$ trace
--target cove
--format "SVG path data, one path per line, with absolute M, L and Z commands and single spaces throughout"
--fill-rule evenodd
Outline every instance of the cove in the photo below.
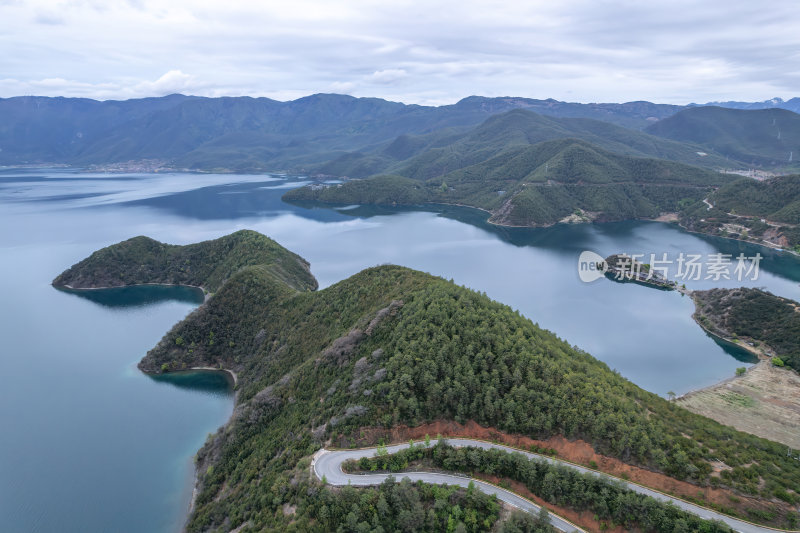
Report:
M 264 233 L 311 262 L 311 269 L 323 288 L 373 265 L 395 263 L 439 275 L 490 295 L 599 359 L 639 386 L 665 396 L 670 390 L 678 394 L 733 376 L 736 367 L 751 364 L 734 349 L 709 337 L 692 321 L 693 303 L 679 294 L 605 280 L 585 284 L 578 278 L 577 257 L 586 248 L 605 256 L 615 253 L 733 253 L 758 251 L 764 256 L 760 278 L 742 285 L 761 287 L 788 298 L 800 299 L 800 262 L 796 257 L 747 244 L 688 233 L 673 225 L 640 221 L 531 229 L 488 225 L 483 212 L 462 208 L 391 209 L 367 207 L 292 206 L 280 200 L 283 192 L 308 180 L 284 176 L 183 174 L 94 174 L 58 169 L 7 169 L 0 172 L 0 322 L 4 384 L 0 391 L 0 529 L 11 531 L 177 531 L 183 523 L 191 494 L 193 475 L 192 458 L 208 434 L 227 421 L 234 401 L 227 377 L 217 372 L 187 373 L 153 379 L 141 374 L 134 365 L 170 328 L 203 301 L 191 288 L 146 286 L 104 291 L 58 291 L 49 284 L 58 273 L 101 247 L 141 234 L 166 242 L 184 244 L 218 237 L 246 227 Z M 701 281 L 686 284 L 691 288 L 741 285 L 734 281 Z

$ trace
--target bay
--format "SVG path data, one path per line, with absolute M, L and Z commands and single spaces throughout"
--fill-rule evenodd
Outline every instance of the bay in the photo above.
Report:
M 753 361 L 738 348 L 723 345 L 706 335 L 692 320 L 693 304 L 687 297 L 633 284 L 619 284 L 603 279 L 590 284 L 579 281 L 577 259 L 583 249 L 601 253 L 694 253 L 763 254 L 758 280 L 688 281 L 689 289 L 741 285 L 763 287 L 777 294 L 800 300 L 800 261 L 793 255 L 734 241 L 690 234 L 671 224 L 638 221 L 532 229 L 488 225 L 485 213 L 465 208 L 392 209 L 356 206 L 341 208 L 289 205 L 280 199 L 285 190 L 308 182 L 302 177 L 251 175 L 175 174 L 107 175 L 60 169 L 2 169 L 0 175 L 0 330 L 3 383 L 0 393 L 0 522 L 7 531 L 177 531 L 183 522 L 191 494 L 194 454 L 206 437 L 229 418 L 234 400 L 226 377 L 217 373 L 198 373 L 155 379 L 140 374 L 135 365 L 169 328 L 203 300 L 194 290 L 178 287 L 139 287 L 77 294 L 52 288 L 49 282 L 64 269 L 99 248 L 140 234 L 178 245 L 214 238 L 245 228 L 259 231 L 306 258 L 323 288 L 373 265 L 394 263 L 426 271 L 488 294 L 601 360 L 639 386 L 662 395 L 684 392 L 722 380 Z

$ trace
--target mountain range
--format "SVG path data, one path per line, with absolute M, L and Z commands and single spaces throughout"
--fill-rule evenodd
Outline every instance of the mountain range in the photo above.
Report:
M 341 158 L 366 153 L 379 158 L 388 154 L 402 160 L 403 151 L 434 147 L 439 143 L 452 141 L 493 116 L 521 108 L 537 114 L 551 131 L 546 138 L 556 135 L 582 138 L 601 145 L 607 127 L 618 143 L 626 144 L 619 131 L 663 133 L 657 125 L 677 114 L 690 113 L 702 108 L 638 102 L 585 104 L 511 97 L 468 97 L 455 104 L 436 107 L 404 104 L 375 98 L 361 98 L 332 94 L 317 94 L 284 103 L 267 98 L 234 97 L 212 98 L 178 95 L 122 101 L 98 101 L 78 98 L 20 97 L 0 99 L 0 165 L 63 164 L 79 166 L 104 165 L 150 160 L 162 168 L 227 171 L 264 171 L 287 170 L 302 172 L 336 169 L 324 166 Z M 627 149 L 630 154 L 673 158 L 672 150 L 680 153 L 676 160 L 710 166 L 713 160 L 691 161 L 688 152 L 714 152 L 715 138 L 702 145 L 665 130 L 663 135 L 679 141 L 692 141 L 680 149 L 677 143 L 669 149 L 642 150 L 641 141 Z M 777 153 L 760 153 L 758 145 L 752 150 L 720 152 L 729 158 L 727 165 L 767 164 L 784 159 Z M 786 102 L 774 100 L 772 105 L 792 107 L 796 99 Z M 373 167 L 367 166 L 360 174 L 367 175 Z

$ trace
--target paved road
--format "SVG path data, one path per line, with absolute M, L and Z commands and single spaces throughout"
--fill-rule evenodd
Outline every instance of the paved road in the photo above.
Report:
M 621 483 L 632 491 L 649 496 L 661 501 L 671 502 L 678 507 L 706 519 L 722 521 L 740 533 L 762 533 L 782 531 L 745 522 L 675 498 L 633 483 L 553 458 L 519 450 L 505 446 L 477 440 L 458 438 L 445 439 L 449 445 L 457 447 L 475 447 L 485 449 L 495 448 L 510 452 L 521 453 L 529 458 L 547 461 L 552 464 L 560 464 L 579 471 Z M 348 460 L 357 460 L 363 457 L 374 457 L 377 448 L 335 451 L 323 449 L 316 453 L 312 462 L 313 471 L 319 479 L 325 478 L 329 484 L 338 486 L 350 484 L 354 486 L 378 485 L 387 478 L 390 474 L 345 474 L 341 468 L 342 463 Z M 514 493 L 468 477 L 454 474 L 418 472 L 397 473 L 396 478 L 408 478 L 412 481 L 420 480 L 427 483 L 456 485 L 465 487 L 472 481 L 478 489 L 520 509 L 530 512 L 538 512 L 540 507 Z M 551 521 L 555 527 L 565 532 L 584 531 L 562 518 L 550 514 Z M 409 443 L 387 446 L 387 453 L 392 454 L 409 447 Z M 435 445 L 436 441 L 432 441 L 430 445 Z

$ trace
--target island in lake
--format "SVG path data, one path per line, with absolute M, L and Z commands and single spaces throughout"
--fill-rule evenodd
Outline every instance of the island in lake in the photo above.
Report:
M 613 254 L 605 259 L 603 271 L 606 277 L 615 281 L 622 282 L 631 282 L 653 287 L 663 290 L 675 290 L 677 287 L 677 283 L 668 279 L 664 275 L 649 264 L 641 262 L 631 256 L 623 254 Z
M 170 330 L 139 364 L 140 369 L 154 375 L 197 366 L 229 370 L 238 376 L 235 412 L 227 424 L 209 438 L 197 455 L 197 493 L 187 525 L 187 531 L 330 531 L 338 528 L 437 531 L 445 530 L 554 531 L 533 515 L 500 513 L 497 501 L 473 489 L 442 490 L 423 483 L 385 483 L 373 488 L 333 488 L 308 473 L 313 455 L 324 447 L 372 446 L 428 436 L 475 437 L 556 454 L 556 459 L 586 464 L 618 478 L 618 482 L 557 469 L 550 474 L 534 460 L 511 470 L 499 468 L 508 454 L 498 449 L 488 454 L 457 452 L 452 460 L 477 462 L 442 464 L 445 470 L 469 469 L 472 475 L 508 485 L 586 529 L 614 523 L 626 529 L 650 529 L 655 520 L 669 531 L 731 531 L 730 527 L 643 494 L 626 485 L 624 478 L 735 516 L 778 527 L 794 524 L 793 502 L 799 501 L 800 462 L 786 455 L 785 446 L 734 429 L 688 411 L 634 385 L 601 362 L 484 295 L 422 272 L 391 265 L 370 268 L 320 291 L 303 259 L 256 232 L 240 232 L 214 241 L 175 248 L 142 238 L 132 240 L 136 250 L 146 243 L 140 258 L 129 240 L 103 249 L 56 278 L 57 284 L 85 287 L 107 286 L 113 278 L 125 283 L 185 282 L 213 288 L 213 296 Z M 419 466 L 397 457 L 398 471 Z M 547 479 L 564 479 L 557 494 Z M 210 253 L 184 254 L 200 245 Z

